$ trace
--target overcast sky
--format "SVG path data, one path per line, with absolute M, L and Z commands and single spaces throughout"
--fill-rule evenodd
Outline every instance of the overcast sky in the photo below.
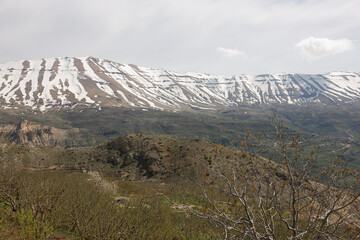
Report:
M 168 69 L 179 72 L 203 72 L 219 75 L 275 73 L 291 72 L 304 73 L 323 73 L 342 70 L 360 72 L 360 0 L 101 0 L 0 0 L 0 63 L 16 60 L 64 56 L 92 56 L 111 60 L 122 63 L 133 63 L 137 65 Z

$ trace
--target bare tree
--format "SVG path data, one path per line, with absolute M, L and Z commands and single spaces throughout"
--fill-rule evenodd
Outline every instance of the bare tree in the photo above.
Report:
M 348 168 L 344 162 L 335 161 L 317 177 L 312 177 L 311 172 L 316 165 L 316 150 L 303 148 L 300 133 L 291 133 L 282 121 L 278 119 L 276 113 L 269 119 L 274 127 L 273 136 L 262 133 L 252 135 L 248 129 L 245 139 L 240 142 L 240 146 L 247 150 L 254 147 L 259 150 L 267 149 L 280 157 L 282 164 L 278 164 L 244 151 L 240 159 L 214 159 L 203 175 L 203 180 L 201 186 L 202 205 L 195 208 L 187 208 L 197 217 L 208 220 L 221 230 L 224 239 L 320 239 L 358 239 L 360 235 L 359 196 L 359 171 Z M 214 193 L 218 193 L 218 197 L 214 197 Z M 216 150 L 222 152 L 221 148 Z

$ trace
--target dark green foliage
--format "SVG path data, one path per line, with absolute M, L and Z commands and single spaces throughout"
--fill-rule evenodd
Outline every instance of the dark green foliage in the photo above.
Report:
M 17 123 L 24 119 L 46 125 L 63 129 L 79 128 L 79 132 L 74 135 L 71 140 L 64 141 L 70 146 L 78 145 L 94 145 L 122 135 L 135 133 L 144 134 L 167 134 L 180 139 L 205 139 L 212 142 L 230 146 L 231 141 L 236 140 L 244 133 L 246 128 L 250 128 L 254 132 L 260 132 L 269 126 L 267 117 L 271 112 L 270 107 L 244 105 L 236 108 L 210 112 L 209 111 L 185 112 L 176 113 L 163 111 L 152 111 L 131 110 L 123 108 L 104 108 L 100 111 L 93 109 L 55 110 L 44 113 L 25 110 L 0 110 L 0 123 Z M 353 104 L 344 104 L 340 106 L 311 104 L 298 106 L 294 105 L 285 105 L 271 106 L 278 108 L 279 116 L 284 119 L 286 124 L 293 128 L 302 132 L 304 140 L 311 146 L 320 145 L 319 160 L 319 167 L 326 167 L 329 163 L 328 159 L 332 159 L 337 155 L 343 159 L 351 162 L 351 167 L 357 167 L 360 162 L 360 126 L 359 122 L 360 114 L 360 106 L 357 102 Z M 338 152 L 337 150 L 346 148 L 346 152 Z M 265 152 L 264 157 L 270 157 Z

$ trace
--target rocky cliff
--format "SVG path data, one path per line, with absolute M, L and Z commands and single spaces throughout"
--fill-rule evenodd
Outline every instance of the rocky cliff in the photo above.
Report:
M 17 124 L 4 124 L 0 125 L 0 134 L 3 139 L 4 140 L 11 143 L 23 144 L 32 145 L 49 146 L 54 145 L 63 145 L 65 141 L 69 138 L 69 131 L 41 125 L 25 120 Z M 73 132 L 77 130 L 72 130 Z

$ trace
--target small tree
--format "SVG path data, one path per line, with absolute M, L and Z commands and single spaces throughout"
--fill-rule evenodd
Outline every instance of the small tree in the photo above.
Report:
M 360 237 L 359 195 L 359 171 L 349 169 L 344 162 L 335 161 L 317 177 L 312 177 L 311 172 L 316 165 L 316 150 L 302 147 L 300 132 L 292 135 L 282 121 L 278 119 L 275 112 L 269 119 L 275 130 L 272 137 L 263 133 L 251 135 L 248 129 L 245 138 L 239 145 L 244 149 L 255 148 L 259 150 L 267 149 L 280 157 L 282 164 L 278 164 L 244 151 L 241 160 L 214 159 L 203 175 L 203 182 L 201 186 L 203 205 L 196 208 L 188 208 L 195 216 L 210 221 L 218 228 L 222 230 L 224 239 L 240 238 L 245 239 L 354 239 Z M 226 198 L 216 200 L 209 195 L 215 191 L 220 192 L 222 196 Z

